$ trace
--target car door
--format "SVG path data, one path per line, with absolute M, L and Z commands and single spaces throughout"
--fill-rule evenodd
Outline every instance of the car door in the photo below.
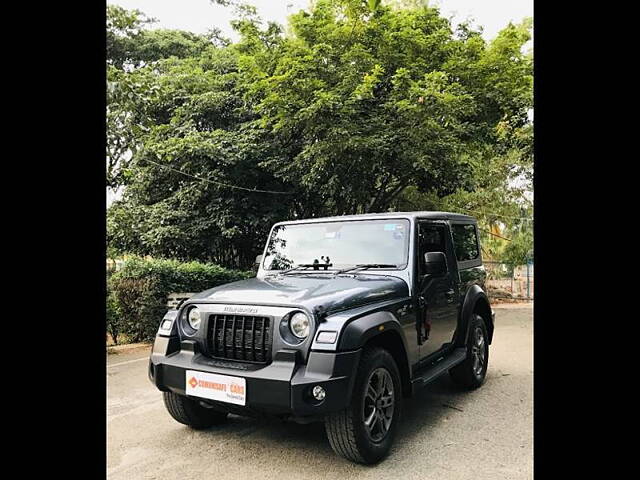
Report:
M 418 340 L 420 352 L 420 358 L 424 360 L 443 352 L 451 344 L 457 324 L 459 305 L 459 281 L 456 261 L 453 255 L 452 242 L 448 223 L 444 221 L 418 221 L 418 248 L 416 248 L 418 269 L 417 283 L 418 303 L 417 320 Z M 445 273 L 436 275 L 432 274 L 425 274 L 424 255 L 428 252 L 444 252 L 446 259 L 447 268 Z

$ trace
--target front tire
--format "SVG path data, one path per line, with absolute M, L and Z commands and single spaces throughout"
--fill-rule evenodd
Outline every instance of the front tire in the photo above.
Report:
M 223 423 L 227 417 L 227 413 L 223 413 L 209 408 L 204 407 L 194 400 L 185 396 L 179 395 L 172 392 L 163 392 L 163 397 L 165 406 L 170 415 L 177 421 L 194 429 L 203 429 Z
M 489 352 L 487 329 L 483 318 L 479 315 L 473 314 L 470 320 L 469 336 L 467 340 L 467 356 L 465 361 L 456 366 L 449 371 L 451 377 L 454 382 L 463 388 L 471 390 L 479 387 L 484 383 L 488 366 Z
M 388 453 L 393 442 L 401 414 L 402 398 L 402 388 L 399 370 L 391 354 L 382 348 L 376 347 L 364 351 L 358 367 L 351 403 L 345 410 L 328 415 L 325 420 L 325 428 L 331 446 L 335 453 L 351 461 L 364 464 L 373 464 L 384 458 Z

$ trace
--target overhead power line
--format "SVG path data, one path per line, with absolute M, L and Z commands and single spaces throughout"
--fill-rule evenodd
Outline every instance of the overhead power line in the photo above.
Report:
M 148 162 L 157 166 L 165 168 L 175 172 L 200 181 L 217 185 L 222 186 L 228 188 L 246 191 L 256 193 L 262 193 L 277 194 L 290 195 L 294 193 L 292 192 L 275 191 L 269 190 L 255 189 L 238 186 L 212 180 L 193 175 L 174 168 L 167 165 L 164 165 L 145 158 L 143 158 L 144 161 Z
M 157 162 L 144 158 L 141 159 L 159 167 L 165 168 L 172 171 L 205 183 L 209 183 L 233 189 L 257 193 L 279 194 L 284 195 L 290 195 L 294 192 L 275 191 L 243 187 L 196 176 Z M 459 208 L 468 212 L 490 216 L 526 220 L 532 221 L 533 217 L 525 217 L 511 216 L 499 214 L 483 212 L 483 211 L 472 210 L 461 207 Z M 486 232 L 509 241 L 511 240 L 489 232 Z
M 490 231 L 482 229 L 478 229 L 480 230 L 491 235 L 508 241 L 512 241 L 511 239 L 504 237 L 500 235 L 494 233 Z
M 510 216 L 509 215 L 497 214 L 495 213 L 476 210 L 472 210 L 461 207 L 457 207 L 468 212 L 488 216 L 517 219 L 533 221 L 533 217 Z

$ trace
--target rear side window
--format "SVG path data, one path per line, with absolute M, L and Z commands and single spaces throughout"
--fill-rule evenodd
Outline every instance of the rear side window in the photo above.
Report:
M 455 251 L 458 262 L 459 261 L 473 260 L 479 257 L 479 253 L 476 228 L 474 224 L 468 224 L 464 225 L 460 224 L 454 224 L 452 227 L 452 231 Z

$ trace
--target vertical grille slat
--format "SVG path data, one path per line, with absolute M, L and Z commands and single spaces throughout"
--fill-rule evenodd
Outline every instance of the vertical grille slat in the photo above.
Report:
M 252 319 L 252 330 L 251 341 L 251 345 L 255 346 L 255 327 L 256 319 L 254 316 Z M 252 361 L 256 361 L 256 355 L 255 348 L 252 348 L 251 351 L 252 357 Z
M 241 360 L 246 360 L 245 335 L 245 331 L 246 317 L 242 316 L 242 329 L 241 350 Z
M 272 340 L 270 319 L 266 317 L 212 314 L 209 318 L 207 337 L 208 353 L 211 357 L 257 363 L 269 363 L 270 357 Z
M 227 317 L 225 314 L 223 317 L 222 339 L 223 353 L 223 357 L 227 359 L 227 348 L 226 343 L 227 345 L 226 337 L 227 327 L 226 329 L 227 321 Z
M 263 358 L 263 359 L 266 358 L 266 350 L 265 346 L 266 338 L 266 327 L 264 319 L 263 319 L 262 323 L 261 338 L 261 350 Z
M 231 358 L 235 358 L 236 348 L 236 336 L 235 338 L 236 331 L 236 327 L 237 319 L 233 317 L 232 316 L 231 322 L 232 320 L 232 326 L 231 333 L 232 331 L 231 338 Z
M 214 356 L 216 353 L 217 347 L 217 343 L 216 339 L 217 331 L 216 324 L 217 326 L 217 317 L 214 316 L 210 317 L 210 323 L 213 319 L 212 332 L 209 350 Z

